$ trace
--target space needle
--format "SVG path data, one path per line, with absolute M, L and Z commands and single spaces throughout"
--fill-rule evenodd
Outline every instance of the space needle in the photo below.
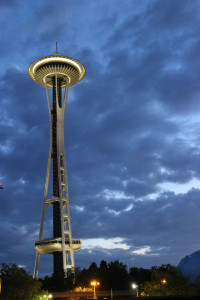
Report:
M 31 79 L 46 89 L 47 100 L 50 120 L 50 143 L 44 192 L 42 209 L 38 241 L 35 242 L 36 256 L 34 272 L 33 278 L 38 278 L 39 263 L 41 254 L 53 254 L 54 270 L 54 275 L 57 276 L 63 273 L 67 276 L 70 269 L 73 274 L 75 269 L 74 252 L 80 250 L 81 240 L 72 238 L 72 233 L 70 213 L 68 187 L 65 156 L 64 141 L 64 117 L 67 99 L 68 88 L 73 86 L 83 79 L 85 75 L 85 68 L 80 62 L 72 58 L 61 55 L 57 53 L 52 55 L 40 58 L 31 63 L 28 69 L 28 73 Z M 43 239 L 43 231 L 44 227 L 45 213 L 47 206 L 53 207 L 53 235 L 51 238 Z M 53 191 L 49 192 L 49 186 L 50 174 L 52 174 Z M 52 90 L 51 96 L 48 90 Z M 64 92 L 62 98 L 62 90 Z M 52 98 L 50 101 L 50 95 Z

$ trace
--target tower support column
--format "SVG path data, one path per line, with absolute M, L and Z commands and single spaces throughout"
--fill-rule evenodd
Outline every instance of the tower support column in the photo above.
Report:
M 55 197 L 59 198 L 59 190 L 58 169 L 57 146 L 57 101 L 60 107 L 61 107 L 62 102 L 62 98 L 60 81 L 55 75 L 52 79 L 53 83 L 52 98 L 52 124 L 51 123 L 52 129 L 52 150 L 53 172 L 53 197 Z M 57 238 L 61 236 L 61 225 L 60 208 L 60 204 L 59 202 L 55 202 L 54 204 L 53 202 L 53 238 Z M 53 264 L 54 268 L 53 271 L 54 275 L 58 277 L 63 271 L 63 264 L 62 253 L 60 252 L 54 252 L 53 255 Z

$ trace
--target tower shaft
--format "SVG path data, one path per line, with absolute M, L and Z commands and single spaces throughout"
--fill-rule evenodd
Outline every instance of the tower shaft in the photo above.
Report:
M 53 80 L 52 103 L 52 149 L 53 171 L 53 196 L 55 197 L 59 197 L 59 189 L 58 170 L 57 149 L 57 106 L 56 95 L 58 95 L 58 103 L 60 108 L 62 104 L 62 92 L 59 77 L 57 80 L 57 90 L 56 87 L 56 80 L 55 76 L 51 79 Z M 56 238 L 61 236 L 61 229 L 60 206 L 59 202 L 55 202 L 53 205 L 53 237 Z M 54 274 L 57 278 L 63 271 L 63 264 L 62 253 L 60 252 L 54 252 L 53 255 L 53 268 Z

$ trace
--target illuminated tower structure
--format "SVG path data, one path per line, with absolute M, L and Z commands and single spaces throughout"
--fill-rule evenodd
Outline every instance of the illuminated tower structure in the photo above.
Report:
M 80 240 L 72 238 L 72 234 L 70 214 L 67 177 L 64 144 L 64 117 L 67 99 L 68 88 L 73 86 L 81 80 L 82 80 L 85 74 L 85 69 L 83 65 L 76 60 L 56 53 L 55 54 L 38 59 L 31 64 L 28 69 L 28 73 L 31 79 L 46 89 L 50 121 L 50 141 L 49 152 L 46 176 L 40 225 L 39 238 L 35 243 L 36 253 L 36 257 L 34 273 L 34 278 L 38 278 L 38 274 L 40 254 L 53 254 L 54 262 L 54 275 L 57 276 L 64 272 L 66 277 L 69 269 L 74 273 L 75 264 L 74 261 L 74 251 L 80 250 L 81 242 Z M 46 206 L 53 206 L 53 238 L 43 239 L 43 232 Z M 52 193 L 48 192 L 50 173 L 52 169 L 53 187 L 53 193 L 51 197 L 47 196 Z M 49 89 L 52 89 L 52 103 L 50 100 Z M 64 97 L 62 97 L 62 91 L 64 88 Z

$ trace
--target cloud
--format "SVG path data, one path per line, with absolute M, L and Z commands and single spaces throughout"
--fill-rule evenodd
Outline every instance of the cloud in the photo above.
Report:
M 83 249 L 95 250 L 97 247 L 97 249 L 99 248 L 111 250 L 112 249 L 119 249 L 128 250 L 130 247 L 125 243 L 124 243 L 122 238 L 116 237 L 117 238 L 106 239 L 102 238 L 92 239 L 85 239 L 81 242 L 83 243 L 82 248 Z
M 150 246 L 146 246 L 139 248 L 136 250 L 132 251 L 133 254 L 144 256 L 144 255 L 151 256 L 157 256 L 160 254 L 158 253 L 153 253 L 153 252 Z M 161 249 L 156 250 L 158 251 Z

